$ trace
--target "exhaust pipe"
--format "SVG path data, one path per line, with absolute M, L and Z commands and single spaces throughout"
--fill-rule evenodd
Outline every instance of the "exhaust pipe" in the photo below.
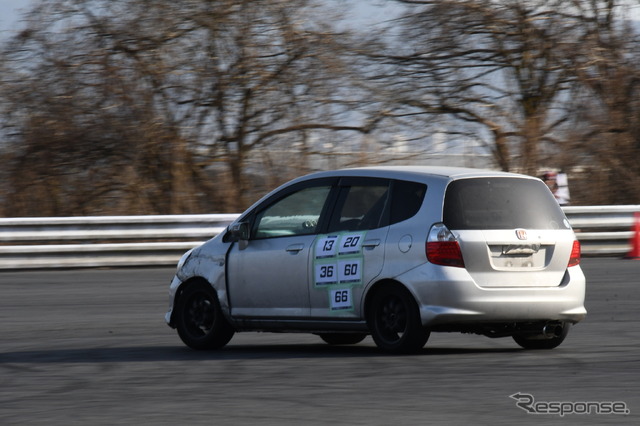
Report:
M 561 323 L 548 323 L 546 324 L 545 324 L 542 330 L 542 335 L 543 333 L 544 337 L 548 339 L 560 337 L 563 331 L 563 327 Z

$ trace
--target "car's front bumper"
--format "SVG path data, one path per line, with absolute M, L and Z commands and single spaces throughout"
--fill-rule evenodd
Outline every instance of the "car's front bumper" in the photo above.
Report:
M 172 318 L 172 316 L 174 305 L 176 293 L 178 288 L 182 282 L 177 276 L 174 276 L 170 285 L 169 292 L 169 308 L 165 316 L 165 321 L 170 327 L 175 328 Z

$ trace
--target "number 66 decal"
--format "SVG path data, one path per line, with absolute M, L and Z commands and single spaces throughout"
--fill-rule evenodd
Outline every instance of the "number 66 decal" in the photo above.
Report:
M 331 308 L 332 311 L 339 310 L 349 310 L 353 308 L 352 303 L 352 295 L 351 288 L 343 289 L 331 289 L 329 294 L 330 298 Z

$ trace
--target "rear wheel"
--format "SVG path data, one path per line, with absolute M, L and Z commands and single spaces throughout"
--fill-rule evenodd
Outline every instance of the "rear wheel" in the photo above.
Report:
M 195 283 L 187 287 L 180 297 L 176 305 L 176 327 L 181 340 L 188 346 L 196 350 L 213 349 L 221 348 L 229 342 L 235 332 L 222 313 L 218 299 L 212 287 L 207 283 Z
M 369 324 L 372 336 L 378 347 L 390 353 L 409 353 L 419 351 L 429 339 L 430 332 L 422 326 L 418 307 L 412 295 L 403 287 L 399 285 L 387 285 L 374 294 L 369 312 Z
M 547 349 L 553 349 L 560 345 L 566 337 L 570 328 L 570 323 L 563 323 L 559 332 L 552 337 L 549 337 L 544 334 L 537 334 L 533 335 L 529 334 L 515 335 L 512 337 L 517 344 L 526 349 L 532 349 L 536 350 Z
M 320 333 L 319 336 L 322 340 L 331 345 L 349 345 L 356 344 L 360 342 L 366 338 L 367 334 L 365 333 Z

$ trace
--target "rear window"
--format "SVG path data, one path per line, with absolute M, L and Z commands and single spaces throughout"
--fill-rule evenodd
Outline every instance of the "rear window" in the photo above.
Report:
M 447 189 L 444 206 L 444 223 L 450 230 L 481 229 L 513 229 L 517 228 L 536 229 L 570 229 L 569 225 L 562 211 L 553 196 L 544 183 L 538 180 L 504 177 L 494 177 L 492 178 L 478 178 L 457 180 L 450 183 Z

